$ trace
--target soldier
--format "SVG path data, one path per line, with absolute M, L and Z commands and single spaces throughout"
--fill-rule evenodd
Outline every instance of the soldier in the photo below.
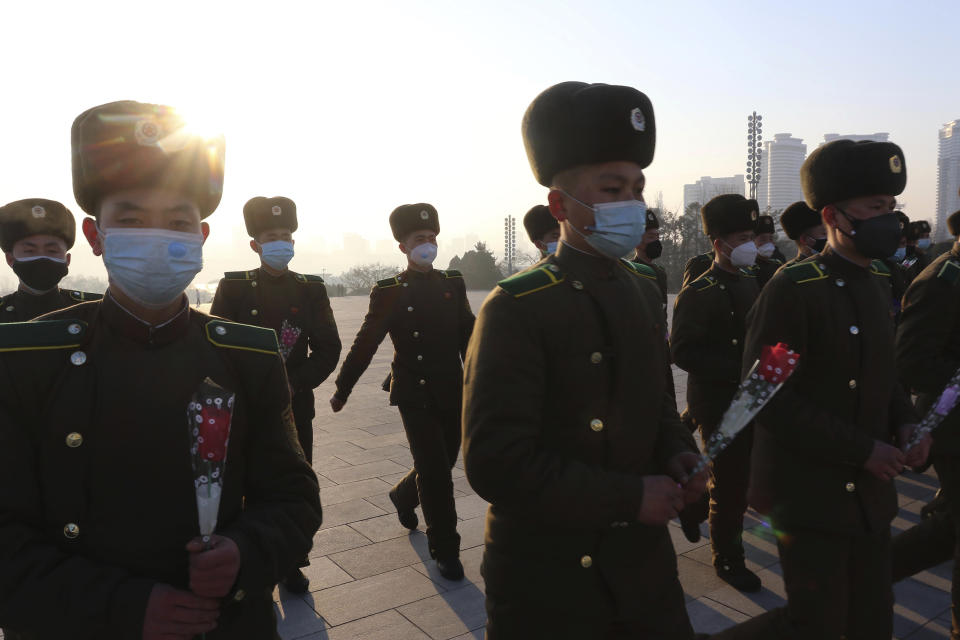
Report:
M 905 456 L 892 442 L 906 443 L 918 418 L 896 378 L 892 323 L 887 312 L 889 304 L 888 275 L 879 258 L 891 255 L 897 246 L 899 226 L 893 211 L 896 196 L 905 188 L 906 172 L 902 151 L 893 143 L 836 141 L 820 146 L 805 160 L 800 173 L 807 205 L 821 212 L 829 243 L 822 253 L 779 271 L 763 290 L 750 313 L 743 364 L 746 371 L 760 355 L 762 346 L 786 343 L 799 354 L 800 366 L 756 418 L 751 474 L 751 502 L 760 511 L 768 514 L 777 539 L 788 604 L 715 636 L 718 640 L 739 637 L 869 640 L 891 638 L 893 617 L 890 557 L 890 522 L 898 511 L 896 491 L 892 481 L 906 464 L 917 465 L 925 458 L 928 441 Z
M 632 261 L 645 265 L 655 271 L 658 288 L 660 289 L 663 307 L 666 313 L 668 288 L 667 274 L 664 268 L 654 262 L 662 253 L 662 244 L 659 238 L 660 225 L 656 209 L 646 209 L 646 229 L 642 241 L 636 248 L 636 253 Z
M 484 303 L 466 359 L 464 393 L 464 460 L 468 481 L 491 505 L 487 516 L 482 570 L 486 591 L 488 639 L 654 637 L 665 640 L 694 638 L 685 608 L 667 522 L 704 491 L 705 476 L 687 477 L 698 458 L 692 436 L 680 424 L 666 378 L 670 375 L 663 314 L 652 269 L 620 259 L 641 242 L 645 226 L 644 173 L 654 154 L 655 123 L 648 97 L 630 87 L 566 82 L 547 89 L 534 100 L 523 119 L 523 137 L 535 178 L 549 189 L 550 210 L 561 223 L 561 242 L 555 254 L 531 269 L 501 282 Z
M 704 231 L 711 239 L 716 260 L 708 271 L 682 289 L 676 300 L 670 340 L 673 359 L 677 366 L 688 372 L 687 399 L 691 416 L 705 441 L 715 432 L 739 385 L 747 313 L 759 294 L 757 279 L 742 270 L 751 266 L 757 249 L 754 239 L 754 230 L 757 224 L 757 202 L 735 193 L 716 196 L 701 209 Z M 752 428 L 748 426 L 712 464 L 709 488 L 709 522 L 714 566 L 719 577 L 741 591 L 758 591 L 762 585 L 758 576 L 746 567 L 742 541 L 743 519 L 747 504 Z M 704 514 L 691 508 L 681 520 L 686 529 Z
M 379 281 L 372 289 L 368 312 L 336 380 L 336 391 L 330 401 L 333 412 L 339 412 L 388 332 L 395 348 L 390 381 L 390 404 L 398 406 L 414 462 L 413 469 L 392 488 L 389 495 L 402 525 L 412 530 L 418 528 L 416 506 L 421 504 L 426 522 L 430 553 L 441 575 L 450 580 L 463 579 L 451 470 L 458 456 L 461 442 L 459 424 L 462 402 L 462 361 L 474 323 L 462 275 L 458 271 L 434 269 L 432 265 L 437 253 L 436 237 L 440 230 L 437 210 L 429 203 L 399 205 L 390 215 L 391 230 L 408 262 L 408 268 L 394 277 Z
M 906 280 L 908 285 L 922 271 L 930 264 L 930 258 L 925 254 L 931 244 L 930 236 L 931 228 L 927 220 L 910 221 L 907 233 L 907 242 L 905 252 L 906 256 L 902 263 Z
M 903 309 L 896 342 L 896 360 L 904 385 L 918 394 L 917 405 L 922 414 L 927 412 L 960 366 L 960 242 L 955 242 L 951 250 L 940 255 L 917 276 L 909 286 L 903 299 Z M 960 511 L 960 413 L 953 410 L 933 434 L 932 460 L 939 479 L 948 514 L 936 513 L 922 524 L 898 537 L 894 565 L 900 574 L 909 574 L 943 560 L 948 550 L 954 559 L 952 594 L 952 638 L 960 638 L 960 565 L 957 544 L 957 520 L 954 516 Z M 948 217 L 947 226 L 955 239 L 960 233 L 960 210 Z M 906 570 L 901 566 L 919 560 L 919 565 Z
M 284 360 L 292 398 L 292 409 L 299 442 L 309 464 L 313 462 L 313 432 L 312 421 L 315 415 L 314 389 L 324 382 L 337 365 L 341 350 L 341 343 L 323 280 L 318 276 L 295 273 L 287 267 L 294 254 L 293 234 L 298 226 L 295 202 L 285 197 L 254 197 L 245 204 L 243 212 L 246 229 L 251 238 L 250 247 L 260 257 L 261 267 L 249 271 L 227 272 L 219 284 L 210 310 L 211 314 L 236 322 L 272 329 L 277 334 L 281 356 Z M 300 568 L 296 568 L 282 581 L 289 592 L 305 593 L 310 583 Z M 308 557 L 304 557 L 302 566 L 309 564 Z
M 530 240 L 539 250 L 541 259 L 555 252 L 560 235 L 559 223 L 551 214 L 548 207 L 544 205 L 535 205 L 524 216 L 523 223 Z
M 0 494 L 0 622 L 8 639 L 115 638 L 187 638 L 205 632 L 207 639 L 278 638 L 271 590 L 307 550 L 321 520 L 318 484 L 296 441 L 285 374 L 273 332 L 211 318 L 190 308 L 184 290 L 202 267 L 202 244 L 210 229 L 204 219 L 220 203 L 224 140 L 191 134 L 170 107 L 126 101 L 97 106 L 77 116 L 72 128 L 74 198 L 88 215 L 82 229 L 95 254 L 103 257 L 110 284 L 105 298 L 46 315 L 43 321 L 0 325 L 0 486 L 14 488 Z M 208 458 L 223 460 L 229 442 L 215 534 L 205 543 L 199 538 L 197 484 L 213 480 L 191 470 L 194 423 L 187 413 L 195 407 L 214 421 L 207 434 Z
M 713 251 L 696 255 L 689 259 L 685 265 L 682 281 L 681 290 L 689 284 L 698 278 L 709 269 L 715 260 L 715 255 Z
M 812 210 L 801 200 L 788 206 L 781 215 L 780 224 L 787 236 L 797 244 L 797 255 L 792 259 L 786 262 L 784 266 L 791 265 L 822 251 L 826 244 L 826 231 L 823 225 L 819 212 Z
M 58 283 L 66 276 L 70 262 L 70 250 L 74 244 L 76 224 L 72 213 L 59 202 L 38 198 L 14 201 L 0 208 L 0 248 L 5 253 L 7 262 L 19 279 L 20 284 L 16 291 L 0 298 L 0 323 L 27 321 L 46 313 L 71 306 L 84 301 L 101 299 L 102 295 L 59 288 Z
M 906 214 L 901 211 L 895 211 L 899 223 L 900 235 L 899 246 L 893 255 L 882 259 L 883 262 L 890 274 L 891 304 L 890 312 L 896 325 L 899 323 L 902 299 L 907 287 L 905 271 L 901 263 L 905 255 L 906 239 L 910 221 Z
M 773 275 L 785 262 L 785 258 L 773 242 L 773 237 L 775 233 L 774 222 L 772 216 L 764 214 L 757 217 L 754 242 L 757 247 L 756 265 L 754 271 L 760 289 L 771 279 Z

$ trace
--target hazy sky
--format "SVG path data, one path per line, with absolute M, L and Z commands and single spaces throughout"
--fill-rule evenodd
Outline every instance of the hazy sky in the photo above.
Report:
M 648 200 L 661 190 L 668 209 L 682 206 L 682 185 L 701 177 L 745 173 L 746 115 L 755 109 L 764 115 L 764 138 L 788 131 L 814 148 L 826 133 L 886 133 L 905 150 L 909 179 L 902 200 L 912 218 L 933 218 L 935 204 L 937 129 L 960 115 L 960 89 L 954 48 L 959 35 L 956 0 L 937 2 L 654 2 L 422 2 L 208 2 L 97 2 L 7 3 L 0 10 L 3 102 L 0 123 L 0 201 L 37 196 L 61 200 L 80 217 L 71 188 L 69 130 L 74 117 L 89 106 L 122 98 L 176 105 L 221 128 L 228 135 L 224 200 L 213 216 L 200 283 L 217 277 L 221 271 L 255 266 L 243 228 L 241 205 L 253 195 L 287 195 L 297 202 L 300 221 L 293 270 L 337 273 L 365 256 L 341 250 L 344 234 L 355 233 L 390 248 L 387 214 L 398 204 L 428 200 L 439 209 L 441 224 L 439 267 L 451 258 L 450 239 L 474 234 L 502 253 L 502 219 L 545 200 L 545 190 L 532 179 L 520 136 L 521 115 L 536 93 L 557 82 L 575 80 L 633 85 L 649 95 L 656 111 L 658 148 L 648 173 Z M 74 273 L 102 274 L 102 267 L 80 238 L 73 252 Z

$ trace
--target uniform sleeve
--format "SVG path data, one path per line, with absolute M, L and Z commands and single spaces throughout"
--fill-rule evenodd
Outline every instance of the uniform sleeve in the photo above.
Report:
M 716 313 L 727 313 L 730 305 L 725 300 L 722 306 L 716 304 L 716 298 L 705 291 L 698 291 L 686 286 L 676 299 L 670 338 L 672 360 L 679 368 L 704 379 L 728 382 L 740 382 L 740 361 L 730 357 L 729 345 L 715 339 Z
M 709 269 L 711 262 L 705 259 L 700 254 L 689 259 L 684 268 L 682 283 L 681 289 L 686 287 L 690 283 L 698 278 Z
M 234 540 L 240 550 L 241 562 L 235 589 L 251 593 L 268 591 L 308 553 L 314 536 L 322 521 L 322 513 L 316 476 L 304 456 L 297 439 L 284 368 L 280 357 L 276 356 L 265 373 L 261 363 L 245 377 L 258 385 L 247 389 L 248 396 L 258 401 L 248 423 L 249 432 L 245 450 L 244 509 L 239 518 L 222 530 L 221 534 Z
M 960 297 L 952 285 L 940 278 L 920 276 L 911 283 L 906 292 L 896 339 L 896 361 L 901 380 L 907 388 L 922 393 L 939 394 L 960 365 L 960 360 L 952 350 L 948 348 L 960 309 Z
M 475 322 L 475 317 L 470 307 L 464 280 L 460 280 L 459 286 L 461 289 L 462 303 L 460 311 L 460 353 L 462 358 L 465 359 L 469 341 L 472 334 Z
M 312 300 L 313 317 L 310 330 L 307 337 L 309 354 L 306 360 L 293 371 L 289 371 L 289 379 L 294 392 L 312 390 L 324 382 L 335 369 L 340 357 L 342 346 L 326 289 L 322 283 L 308 284 Z
M 235 320 L 236 316 L 228 301 L 228 296 L 226 291 L 228 287 L 226 279 L 221 279 L 219 283 L 212 302 L 210 310 L 210 315 L 218 316 L 231 321 Z
M 356 338 L 341 367 L 340 372 L 335 382 L 337 390 L 334 394 L 345 402 L 355 385 L 368 366 L 388 331 L 391 311 L 390 297 L 386 291 L 375 285 L 371 291 L 369 308 Z
M 748 315 L 747 322 L 746 344 L 743 356 L 743 374 L 747 373 L 759 357 L 763 346 L 784 342 L 801 356 L 796 374 L 789 378 L 759 414 L 758 421 L 786 448 L 825 462 L 861 467 L 870 455 L 875 441 L 851 424 L 822 409 L 816 397 L 806 397 L 796 389 L 797 375 L 802 372 L 811 337 L 808 332 L 807 309 L 795 283 L 787 277 L 773 278 L 763 290 Z
M 5 392 L 0 398 L 0 626 L 48 637 L 141 637 L 147 600 L 154 585 L 153 581 L 133 576 L 125 569 L 92 561 L 79 554 L 65 554 L 51 541 L 50 531 L 41 531 L 43 499 L 37 480 L 39 474 L 33 445 L 28 436 L 27 420 L 14 410 L 23 399 L 14 397 L 11 391 L 13 387 L 5 363 L 0 362 L 0 381 Z
M 643 499 L 642 477 L 610 471 L 583 463 L 541 445 L 542 414 L 546 385 L 544 351 L 536 321 L 521 308 L 517 299 L 495 292 L 486 301 L 480 311 L 473 337 L 468 347 L 465 368 L 463 422 L 463 447 L 465 470 L 469 482 L 476 492 L 489 502 L 547 525 L 583 528 L 608 526 L 614 521 L 636 521 Z

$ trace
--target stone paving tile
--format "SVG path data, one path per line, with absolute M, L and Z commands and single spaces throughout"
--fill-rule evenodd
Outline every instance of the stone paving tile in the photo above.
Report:
M 460 548 L 465 549 L 484 544 L 484 539 L 485 523 L 486 517 L 484 515 L 478 517 L 458 522 L 457 529 L 461 537 Z
M 292 640 L 324 630 L 329 626 L 304 599 L 294 596 L 288 596 L 279 603 L 273 603 L 278 623 L 277 630 L 280 636 L 285 640 Z
M 474 494 L 455 499 L 457 515 L 460 520 L 476 518 L 474 517 L 485 515 L 489 504 L 484 500 L 475 494 Z
M 757 593 L 742 593 L 725 583 L 719 588 L 704 595 L 705 598 L 752 617 L 771 609 L 786 605 L 785 591 L 782 578 L 779 574 L 766 569 L 758 572 L 762 585 L 761 591 Z
M 906 636 L 904 636 L 904 640 L 948 640 L 950 637 L 950 623 L 937 620 L 926 623 L 927 624 Z
M 458 636 L 451 640 L 484 640 L 484 629 L 480 628 L 471 632 Z
M 310 565 L 302 570 L 310 581 L 310 590 L 320 590 L 346 583 L 354 579 L 327 557 L 310 558 Z
M 392 486 L 377 478 L 371 478 L 351 483 L 334 485 L 334 486 L 321 489 L 321 503 L 325 509 L 328 505 L 332 505 L 341 503 L 358 498 L 363 498 L 388 492 Z
M 482 628 L 486 620 L 483 594 L 473 583 L 466 586 L 400 607 L 399 612 L 406 618 L 411 621 L 435 640 L 445 640 L 472 630 Z
M 325 472 L 326 476 L 339 484 L 357 481 L 394 473 L 398 473 L 407 469 L 403 466 L 399 465 L 389 460 L 378 461 Z
M 323 520 L 322 529 L 329 528 L 376 516 L 383 515 L 384 511 L 365 499 L 359 498 L 323 508 Z
M 310 553 L 311 557 L 327 555 L 367 545 L 371 543 L 369 539 L 359 533 L 354 529 L 345 525 L 340 525 L 322 529 L 314 536 L 313 546 Z
M 357 465 L 389 459 L 402 460 L 405 456 L 409 457 L 410 453 L 408 448 L 398 445 L 389 445 L 384 447 L 369 449 L 363 449 L 357 452 L 339 454 L 338 457 L 352 465 Z
M 307 636 L 302 640 L 429 640 L 429 636 L 419 629 L 412 623 L 394 610 L 391 610 L 328 629 L 329 631 Z
M 735 624 L 750 619 L 747 615 L 707 598 L 699 598 L 686 604 L 689 617 L 695 631 L 703 633 L 716 633 Z
M 452 581 L 442 577 L 436 567 L 436 563 L 430 559 L 412 566 L 414 569 L 426 576 L 442 587 L 449 590 L 461 588 L 467 583 L 475 584 L 482 592 L 484 583 L 480 572 L 483 550 L 482 545 L 461 551 L 460 559 L 464 569 L 465 577 L 463 581 Z
M 686 594 L 695 599 L 715 590 L 726 584 L 717 576 L 713 567 L 689 558 L 684 555 L 677 557 L 680 582 Z
M 410 531 L 401 525 L 395 513 L 389 513 L 389 514 L 352 523 L 350 526 L 374 542 L 382 542 L 390 539 L 402 537 L 410 535 Z M 425 531 L 425 525 L 421 520 L 418 530 Z
M 360 579 L 379 574 L 427 560 L 430 558 L 426 534 L 416 531 L 405 537 L 396 538 L 329 555 L 330 559 L 356 579 Z
M 939 590 L 912 579 L 906 579 L 894 585 L 895 603 L 894 614 L 894 632 L 896 636 L 903 637 L 923 626 L 926 622 L 949 610 L 951 603 L 950 593 Z
M 317 609 L 323 618 L 334 626 L 399 607 L 433 595 L 444 590 L 425 576 L 409 567 L 406 567 L 326 589 L 313 594 Z

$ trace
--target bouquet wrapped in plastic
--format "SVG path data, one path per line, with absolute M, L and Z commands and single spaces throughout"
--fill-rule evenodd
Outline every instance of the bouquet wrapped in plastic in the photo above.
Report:
M 228 392 L 207 377 L 192 398 L 188 406 L 189 433 L 191 440 L 191 456 L 201 536 L 205 545 L 209 544 L 210 537 L 216 528 L 224 475 L 235 394 Z
M 912 434 L 904 451 L 909 451 L 925 437 L 941 424 L 945 418 L 957 405 L 960 400 L 960 368 L 953 375 L 948 383 Z

